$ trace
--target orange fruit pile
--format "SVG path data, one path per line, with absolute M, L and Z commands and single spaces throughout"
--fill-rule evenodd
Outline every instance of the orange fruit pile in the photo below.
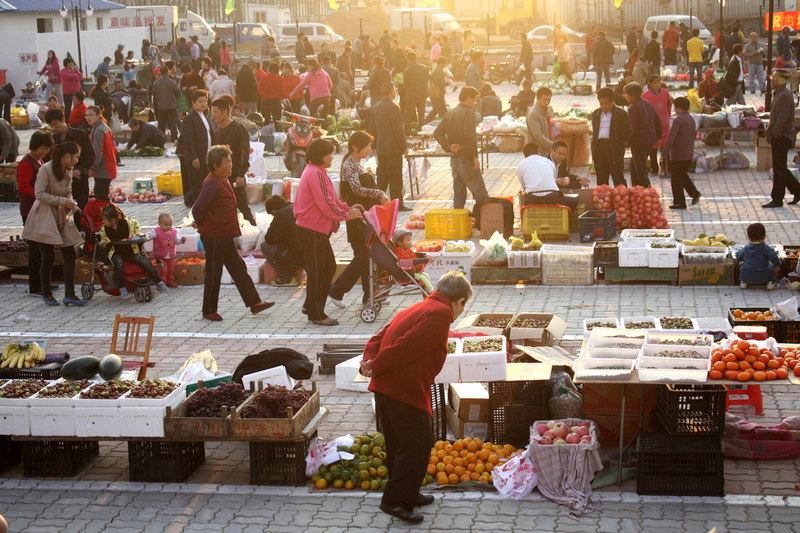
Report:
M 745 321 L 758 321 L 775 320 L 775 318 L 769 310 L 763 311 L 754 311 L 746 312 L 740 309 L 736 309 L 732 311 L 732 315 L 738 320 Z
M 733 342 L 729 348 L 724 349 L 717 347 L 713 348 L 711 358 L 712 366 L 708 376 L 712 379 L 725 379 L 743 382 L 752 380 L 759 381 L 782 379 L 787 379 L 790 371 L 794 371 L 794 375 L 800 375 L 798 363 L 800 359 L 800 351 L 783 349 L 777 357 L 765 348 L 759 349 L 756 345 L 745 340 L 739 340 Z
M 180 265 L 195 264 L 201 264 L 205 262 L 205 259 L 192 257 L 193 258 L 186 258 L 184 257 L 179 260 L 176 264 Z
M 516 450 L 515 446 L 507 445 L 503 446 L 489 442 L 483 443 L 481 439 L 466 438 L 452 442 L 439 440 L 431 450 L 426 479 L 434 478 L 438 485 L 456 484 L 466 481 L 475 481 L 492 484 L 492 470 L 500 463 L 500 459 L 510 457 Z

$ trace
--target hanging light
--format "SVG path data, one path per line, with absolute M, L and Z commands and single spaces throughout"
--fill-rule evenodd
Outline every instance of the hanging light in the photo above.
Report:
M 91 0 L 89 0 L 87 8 L 85 12 L 88 17 L 91 17 L 93 13 L 93 9 L 91 5 Z
M 59 12 L 62 17 L 62 18 L 66 18 L 68 13 L 66 6 L 65 8 L 64 0 L 62 0 L 62 4 L 61 8 Z

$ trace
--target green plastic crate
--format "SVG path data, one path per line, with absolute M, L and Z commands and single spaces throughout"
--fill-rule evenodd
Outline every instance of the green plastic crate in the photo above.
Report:
M 225 372 L 218 372 L 214 378 L 203 382 L 204 388 L 215 388 L 222 383 L 232 381 L 232 374 Z M 186 393 L 187 397 L 198 388 L 198 383 L 192 383 L 187 385 L 186 389 Z

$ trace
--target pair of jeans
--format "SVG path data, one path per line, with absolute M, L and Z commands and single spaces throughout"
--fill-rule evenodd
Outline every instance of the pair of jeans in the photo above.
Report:
M 694 87 L 694 79 L 696 74 L 698 86 L 701 80 L 702 82 L 703 72 L 702 74 L 703 66 L 703 62 L 689 62 L 689 83 L 690 89 Z
M 369 277 L 369 256 L 363 238 L 350 243 L 354 256 L 350 263 L 339 276 L 330 288 L 329 294 L 333 299 L 340 300 L 352 289 L 356 282 L 360 277 L 363 294 L 362 297 L 362 303 L 366 303 L 369 299 L 370 284 Z
M 142 268 L 154 284 L 160 283 L 162 279 L 156 267 L 146 256 L 139 254 L 133 254 L 125 256 L 116 253 L 111 257 L 111 261 L 114 267 L 114 281 L 118 288 L 122 288 L 126 286 L 124 268 L 125 262 L 130 262 Z
M 756 79 L 758 82 L 758 90 L 763 92 L 765 89 L 765 77 L 763 64 L 759 63 L 749 63 L 748 66 L 749 88 L 752 94 L 756 89 Z
M 180 121 L 177 109 L 159 109 L 157 114 L 158 122 L 158 127 L 165 135 L 167 127 L 169 129 L 172 142 L 176 142 L 180 134 Z
M 296 236 L 303 254 L 305 271 L 307 276 L 306 298 L 303 306 L 310 321 L 322 321 L 329 317 L 324 310 L 326 301 L 329 295 L 331 282 L 336 270 L 336 260 L 330 242 L 330 236 L 297 225 Z
M 393 200 L 398 198 L 401 209 L 403 206 L 403 196 L 402 192 L 403 184 L 403 155 L 399 154 L 395 155 L 378 155 L 377 160 L 378 164 L 377 169 L 377 187 L 385 192 L 388 188 L 390 192 L 390 198 Z
M 787 156 L 789 151 L 794 145 L 794 141 L 783 136 L 770 138 L 774 178 L 771 194 L 772 201 L 782 203 L 787 189 L 797 197 L 800 197 L 800 183 L 787 168 Z
M 685 206 L 687 201 L 683 191 L 686 191 L 692 198 L 699 193 L 689 174 L 689 170 L 692 160 L 684 160 L 678 161 L 674 160 L 670 160 L 671 184 L 673 199 L 673 204 L 681 206 Z
M 205 250 L 206 262 L 202 308 L 203 315 L 217 313 L 223 266 L 227 269 L 244 303 L 248 308 L 262 301 L 253 282 L 247 272 L 247 267 L 237 250 L 233 237 L 216 238 L 200 235 Z
M 609 185 L 609 177 L 612 178 L 614 186 L 623 185 L 628 186 L 624 176 L 624 159 L 615 159 L 612 154 L 613 152 L 610 140 L 604 139 L 598 139 L 596 142 L 596 150 L 593 154 L 593 160 L 595 167 L 597 181 L 597 185 Z
M 54 263 L 54 245 L 45 243 L 31 242 L 30 244 L 38 247 L 41 258 L 41 263 L 39 271 L 39 275 L 41 287 L 41 294 L 46 298 L 52 297 L 51 276 Z M 74 282 L 74 275 L 76 256 L 75 248 L 71 246 L 61 247 L 62 254 L 64 259 L 63 273 L 66 297 L 75 297 Z
M 631 180 L 632 186 L 642 186 L 646 188 L 651 186 L 646 166 L 647 159 L 651 149 L 651 147 L 647 145 L 631 146 Z
M 609 64 L 597 64 L 596 67 L 597 82 L 596 83 L 596 91 L 599 91 L 602 85 L 603 76 L 605 76 L 605 82 L 607 86 L 612 83 L 609 73 Z
M 467 188 L 472 194 L 473 198 L 476 203 L 489 197 L 480 169 L 474 169 L 474 163 L 473 158 L 467 156 L 455 155 L 450 158 L 451 167 L 453 178 L 454 202 L 454 209 L 463 209 L 466 203 L 467 197 Z
M 62 93 L 62 83 L 52 83 L 48 81 L 46 84 L 46 97 L 49 98 L 49 96 L 54 94 L 57 98 L 59 104 L 63 106 L 64 104 L 64 97 Z

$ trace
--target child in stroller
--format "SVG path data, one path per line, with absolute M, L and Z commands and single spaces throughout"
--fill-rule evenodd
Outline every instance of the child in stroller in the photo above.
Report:
M 111 245 L 112 241 L 121 241 L 142 235 L 137 220 L 126 218 L 116 205 L 110 203 L 101 210 L 103 226 L 100 230 L 100 246 L 108 255 L 114 267 L 114 280 L 120 292 L 121 298 L 128 298 L 130 295 L 126 287 L 125 278 L 125 262 L 133 263 L 142 268 L 157 287 L 159 291 L 166 292 L 170 290 L 161 278 L 157 269 L 146 256 L 141 253 L 138 244 L 120 245 Z
M 404 270 L 408 271 L 413 274 L 414 278 L 423 285 L 429 295 L 433 290 L 429 275 L 423 271 L 425 266 L 421 264 L 414 264 L 413 262 L 417 257 L 412 241 L 412 234 L 408 229 L 400 228 L 395 231 L 393 235 L 394 253 L 400 261 L 400 267 Z M 405 266 L 410 264 L 410 267 Z

